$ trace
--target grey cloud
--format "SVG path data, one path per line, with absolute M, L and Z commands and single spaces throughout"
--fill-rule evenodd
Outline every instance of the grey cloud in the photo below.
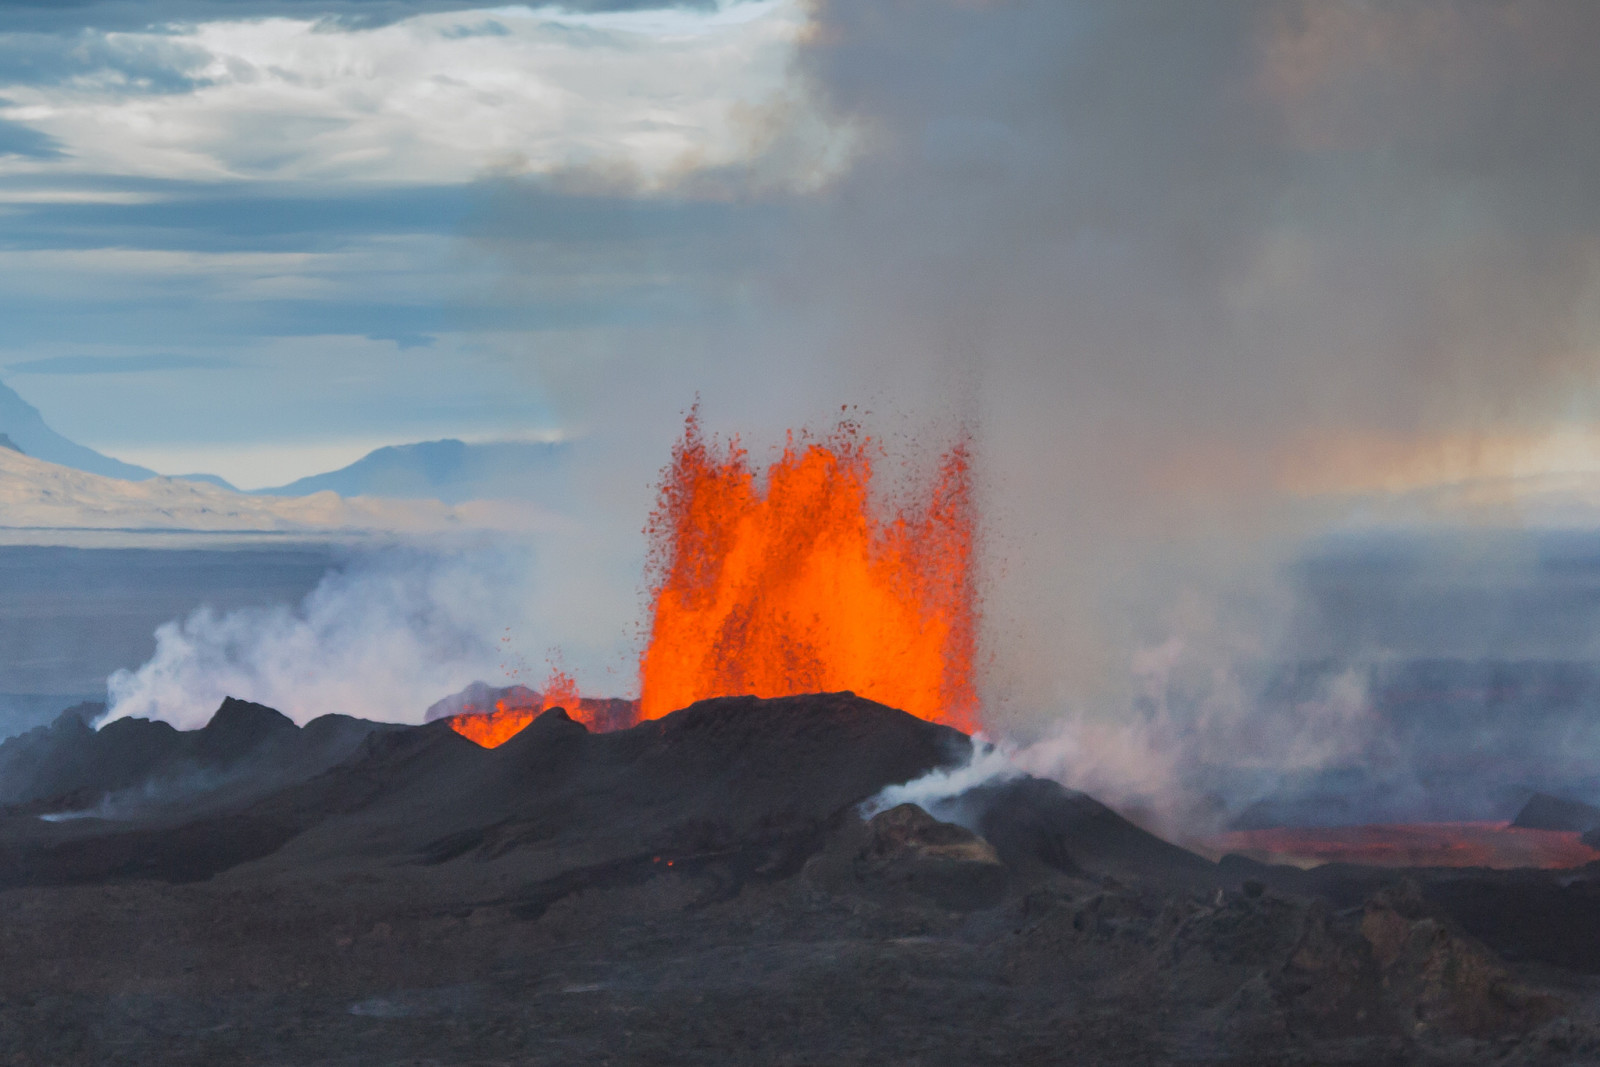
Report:
M 139 373 L 170 370 L 225 369 L 236 366 L 234 362 L 218 357 L 189 356 L 174 354 L 152 354 L 148 355 L 115 356 L 69 355 L 22 361 L 9 364 L 6 369 L 15 374 L 85 375 Z
M 356 29 L 380 26 L 424 13 L 479 10 L 496 6 L 481 0 L 155 0 L 64 0 L 0 0 L 0 17 L 9 31 L 51 34 L 71 33 L 85 29 L 112 31 L 145 30 L 175 24 L 227 19 L 255 19 L 273 17 L 309 18 L 323 21 L 329 29 Z M 685 0 L 681 3 L 667 3 L 660 0 L 577 0 L 555 6 L 572 11 L 624 11 L 678 7 L 702 10 L 714 8 L 715 0 Z

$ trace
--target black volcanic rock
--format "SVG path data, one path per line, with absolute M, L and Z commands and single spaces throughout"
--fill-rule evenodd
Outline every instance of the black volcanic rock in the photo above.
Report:
M 194 733 L 191 751 L 194 757 L 204 762 L 227 766 L 259 752 L 263 747 L 299 735 L 299 729 L 288 717 L 276 710 L 260 704 L 227 697 L 204 727 Z
M 330 713 L 311 720 L 299 729 L 305 744 L 314 748 L 334 748 L 342 751 L 341 759 L 355 751 L 365 739 L 371 735 L 405 728 L 397 724 L 381 723 L 342 714 Z
M 166 722 L 132 718 L 118 719 L 94 731 L 87 722 L 103 711 L 103 704 L 69 708 L 54 723 L 0 742 L 0 804 L 50 811 L 91 808 L 111 798 L 128 794 L 118 806 L 123 817 L 133 817 L 138 807 L 170 800 L 199 801 L 215 792 L 234 798 L 242 793 L 260 796 L 313 776 L 353 754 L 367 735 L 393 726 L 342 716 L 326 716 L 301 729 L 280 712 L 259 704 L 227 698 L 210 721 L 200 730 L 178 731 Z
M 773 699 L 729 698 L 706 701 L 628 730 L 593 734 L 557 708 L 543 714 L 500 747 L 485 751 L 439 722 L 369 740 L 358 755 L 319 779 L 272 801 L 316 826 L 290 848 L 328 857 L 358 852 L 429 858 L 473 854 L 481 859 L 513 856 L 533 841 L 541 845 L 531 860 L 540 878 L 560 872 L 546 862 L 559 845 L 607 863 L 678 857 L 784 854 L 783 869 L 797 867 L 841 816 L 880 789 L 957 761 L 968 747 L 964 734 L 847 693 Z M 327 807 L 345 805 L 364 789 L 359 815 L 324 818 Z
M 855 806 L 883 788 L 955 762 L 970 748 L 963 734 L 846 693 L 767 700 L 740 698 L 707 701 L 629 730 L 594 735 L 559 709 L 546 712 L 503 746 L 485 750 L 439 722 L 411 728 L 372 725 L 335 767 L 304 760 L 306 738 L 327 734 L 354 738 L 360 727 L 334 723 L 297 730 L 266 707 L 233 701 L 219 715 L 204 751 L 234 762 L 235 774 L 176 805 L 147 805 L 103 827 L 81 820 L 34 827 L 0 857 L 10 879 L 93 880 L 127 875 L 127 856 L 142 855 L 147 877 L 197 877 L 286 848 L 270 862 L 301 867 L 383 857 L 385 862 L 497 864 L 527 886 L 515 898 L 532 911 L 585 888 L 649 876 L 658 861 L 714 870 L 728 893 L 748 880 L 792 875 L 843 820 L 856 821 Z M 72 799 L 74 807 L 93 807 L 92 788 L 137 768 L 150 783 L 172 777 L 180 765 L 192 770 L 204 730 L 181 733 L 161 724 L 125 720 L 76 740 L 98 756 Z M 177 828 L 198 820 L 208 825 L 204 855 L 191 855 L 196 837 Z
M 250 788 L 212 787 L 197 801 L 56 822 L 0 811 L 0 1046 L 25 1063 L 411 1062 L 818 1063 L 1123 1063 L 1568 1065 L 1600 1057 L 1592 984 L 1521 967 L 1514 956 L 1586 968 L 1594 957 L 1595 872 L 1303 871 L 1232 861 L 1215 866 L 1155 838 L 1081 793 L 1029 777 L 995 782 L 958 797 L 959 825 L 906 804 L 862 820 L 860 801 L 970 754 L 965 736 L 846 693 L 769 700 L 711 700 L 628 730 L 598 733 L 552 709 L 498 749 L 483 749 L 442 723 L 388 728 L 333 716 L 287 731 L 268 709 L 239 704 L 216 725 Z M 348 755 L 319 773 L 272 780 L 275 756 L 323 744 Z M 174 742 L 150 723 L 126 723 L 115 736 L 157 752 Z M 87 754 L 102 737 L 60 722 L 58 732 Z M 1361 890 L 1341 904 L 1321 872 Z M 190 753 L 203 731 L 169 732 Z
M 805 865 L 807 878 L 831 892 L 857 893 L 892 903 L 902 903 L 906 897 L 924 898 L 937 906 L 957 912 L 993 908 L 1002 901 L 1011 877 L 990 843 L 961 826 L 940 821 L 913 804 L 903 804 L 877 814 L 866 823 L 848 819 L 823 850 Z
M 79 880 L 131 875 L 127 856 L 140 855 L 145 877 L 200 877 L 250 859 L 297 870 L 362 861 L 454 866 L 462 876 L 522 885 L 508 899 L 532 916 L 575 893 L 648 879 L 661 867 L 702 873 L 729 895 L 751 880 L 787 879 L 820 853 L 848 854 L 881 885 L 909 879 L 951 907 L 990 907 L 1008 883 L 1007 868 L 1032 881 L 1056 873 L 1146 878 L 1169 884 L 1211 884 L 1215 866 L 1145 832 L 1083 794 L 1031 777 L 987 785 L 961 796 L 962 822 L 983 836 L 905 810 L 890 820 L 863 825 L 858 806 L 885 788 L 961 762 L 971 750 L 965 734 L 845 692 L 765 700 L 747 696 L 709 700 L 628 730 L 594 734 L 558 708 L 544 713 L 501 747 L 486 750 L 439 722 L 407 728 L 328 718 L 299 729 L 272 709 L 240 701 L 227 701 L 206 729 L 183 733 L 158 723 L 127 719 L 72 740 L 93 758 L 73 764 L 79 807 L 92 807 L 92 791 L 142 776 L 143 790 L 203 770 L 217 778 L 184 794 L 184 802 L 118 813 L 116 825 L 97 828 L 89 821 L 29 830 L 26 845 L 0 852 L 10 877 Z M 197 832 L 175 830 L 205 821 L 207 847 L 196 854 Z
M 1600 826 L 1600 809 L 1588 804 L 1536 792 L 1520 810 L 1511 825 L 1518 828 L 1585 832 Z
M 166 723 L 137 719 L 121 720 L 95 732 L 74 708 L 48 726 L 37 728 L 0 743 L 0 804 L 21 804 L 58 796 L 77 796 L 86 792 L 98 795 L 130 787 L 152 776 L 183 747 L 178 732 Z
M 1024 776 L 971 789 L 954 803 L 963 811 L 962 823 L 976 826 L 1008 865 L 1022 869 L 1036 864 L 1065 873 L 1097 873 L 1175 883 L 1207 882 L 1218 876 L 1215 864 L 1145 831 L 1086 794 L 1065 788 L 1053 781 Z

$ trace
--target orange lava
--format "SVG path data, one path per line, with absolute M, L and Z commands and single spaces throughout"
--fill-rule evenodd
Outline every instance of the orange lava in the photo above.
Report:
M 1335 862 L 1385 867 L 1480 867 L 1502 869 L 1527 868 L 1567 869 L 1600 860 L 1600 850 L 1583 843 L 1578 832 L 1519 828 L 1504 822 L 1451 822 L 1439 823 L 1371 825 L 1323 828 L 1277 828 L 1230 832 L 1208 842 L 1218 851 L 1241 853 L 1261 860 L 1307 866 Z
M 505 701 L 497 701 L 493 711 L 470 710 L 446 719 L 453 730 L 484 747 L 497 747 L 509 740 L 545 711 L 560 707 L 573 719 L 591 728 L 615 729 L 630 724 L 636 716 L 636 707 L 631 701 L 601 700 L 581 697 L 574 679 L 558 668 L 553 668 L 541 694 L 525 691 L 538 702 L 508 706 Z
M 760 482 L 737 440 L 723 447 L 706 442 L 693 412 L 664 476 L 649 526 L 653 595 L 648 645 L 641 659 L 641 717 L 656 718 L 706 697 L 749 694 L 766 698 L 842 689 L 971 732 L 979 719 L 974 673 L 977 610 L 974 580 L 974 523 L 968 447 L 963 439 L 943 455 L 938 474 L 920 502 L 886 519 L 874 514 L 870 500 L 875 443 L 847 421 L 824 441 L 793 438 Z
M 498 747 L 521 731 L 541 712 L 542 708 L 526 706 L 507 707 L 505 701 L 497 701 L 495 710 L 490 712 L 470 712 L 452 716 L 447 721 L 454 731 L 484 747 L 491 748 Z

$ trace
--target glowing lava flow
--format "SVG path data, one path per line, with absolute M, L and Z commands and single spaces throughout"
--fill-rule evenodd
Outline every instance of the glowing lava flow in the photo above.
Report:
M 1236 852 L 1268 862 L 1285 862 L 1303 866 L 1337 862 L 1387 867 L 1461 867 L 1566 869 L 1578 867 L 1600 859 L 1600 851 L 1582 841 L 1578 832 L 1521 828 L 1502 822 L 1455 822 L 1441 823 L 1373 825 L 1320 828 L 1272 828 L 1227 833 L 1209 843 L 1218 852 Z
M 736 441 L 721 449 L 705 440 L 692 413 L 663 480 L 650 526 L 653 597 L 649 642 L 641 661 L 641 717 L 656 718 L 706 697 L 748 694 L 767 697 L 849 689 L 867 698 L 968 731 L 976 729 L 978 713 L 974 671 L 977 608 L 973 577 L 974 531 L 969 454 L 964 440 L 948 451 L 924 500 L 886 520 L 873 515 L 870 498 L 873 441 L 847 422 L 825 441 L 791 441 L 760 483 Z

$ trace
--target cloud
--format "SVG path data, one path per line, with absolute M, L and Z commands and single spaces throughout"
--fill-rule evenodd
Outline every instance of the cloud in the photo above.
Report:
M 102 356 L 84 355 L 51 357 L 8 364 L 6 369 L 11 373 L 73 375 L 121 374 L 177 370 L 208 369 L 227 369 L 236 366 L 234 362 L 218 357 L 190 356 L 171 354 L 151 354 L 124 356 Z
M 817 137 L 829 136 L 788 93 L 787 65 L 806 20 L 797 0 L 752 0 L 723 7 L 635 12 L 511 8 L 412 13 L 398 20 L 353 24 L 295 15 L 220 17 L 143 31 L 84 30 L 75 35 L 0 34 L 0 84 L 12 98 L 3 118 L 61 142 L 62 172 L 197 180 L 372 181 L 432 184 L 467 181 L 489 173 L 543 174 L 584 169 L 645 189 L 667 187 L 693 172 L 744 163 L 772 141 L 748 116 L 780 108 Z
M 19 156 L 37 159 L 54 159 L 62 155 L 59 143 L 53 138 L 24 124 L 0 119 L 0 156 Z
M 171 25 L 212 21 L 291 17 L 320 20 L 338 28 L 379 27 L 419 15 L 481 8 L 481 0 L 153 0 L 60 0 L 46 4 L 35 0 L 0 0 L 8 27 L 39 33 L 69 33 L 85 29 L 108 31 L 136 31 Z M 671 6 L 700 11 L 714 9 L 715 0 L 689 0 L 675 5 L 658 0 L 570 0 L 560 6 L 569 11 L 601 12 L 652 9 Z

